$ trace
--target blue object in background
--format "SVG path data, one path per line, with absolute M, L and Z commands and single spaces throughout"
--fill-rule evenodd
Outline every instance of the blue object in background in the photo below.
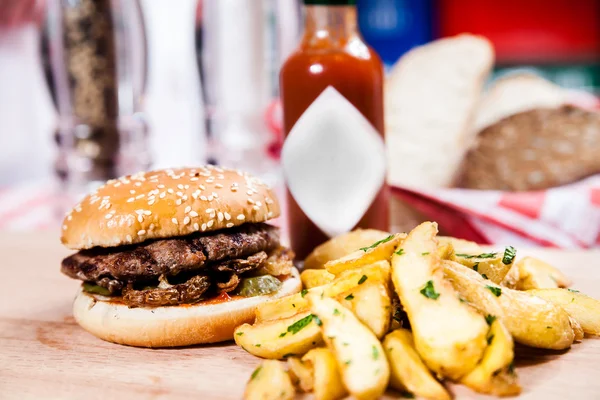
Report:
M 413 47 L 426 43 L 432 40 L 434 36 L 434 17 L 432 4 L 434 0 L 357 0 L 359 28 L 365 40 L 380 56 L 387 69 L 396 62 L 399 57 Z

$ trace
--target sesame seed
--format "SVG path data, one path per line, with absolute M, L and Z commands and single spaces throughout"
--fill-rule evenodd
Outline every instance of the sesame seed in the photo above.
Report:
M 183 195 L 183 192 L 179 191 L 175 193 L 177 194 L 176 195 L 180 197 L 184 196 Z
M 237 187 L 231 187 L 231 191 L 234 192 L 236 192 L 237 191 Z
M 128 199 L 127 202 L 128 203 L 130 203 L 134 201 L 136 199 L 132 197 Z
M 204 185 L 200 184 L 197 186 L 202 190 L 206 190 L 206 187 Z
M 166 188 L 165 187 L 165 185 L 161 184 L 160 183 L 157 187 L 160 189 Z
M 184 186 L 185 191 L 186 190 L 189 189 L 190 186 L 187 184 L 185 185 Z
M 142 223 L 144 219 L 143 215 L 141 213 L 137 218 L 138 222 Z
M 218 212 L 218 218 L 219 222 L 223 221 L 223 214 L 222 212 Z
M 215 198 L 218 198 L 218 194 L 214 192 L 212 192 L 212 196 Z
M 153 224 L 152 222 L 149 227 L 149 230 L 154 230 L 155 226 L 154 222 Z
M 63 230 L 67 230 L 67 225 L 63 225 L 62 228 Z
M 187 201 L 188 200 L 188 196 L 187 195 L 183 195 L 182 198 L 183 201 Z
M 79 206 L 76 206 L 75 209 L 76 212 L 81 212 L 82 210 L 83 209 Z
M 138 231 L 138 235 L 144 235 L 146 234 L 146 230 L 142 230 L 144 229 Z
M 152 214 L 153 213 L 149 210 L 145 210 L 144 209 L 143 214 L 148 216 Z
M 185 216 L 184 221 L 183 219 L 183 224 L 186 225 L 190 223 L 191 221 L 190 217 L 189 216 Z
M 248 198 L 247 201 L 249 204 L 254 204 L 254 201 L 250 198 Z
M 129 194 L 135 194 L 136 192 L 136 191 L 132 189 L 133 190 L 128 191 L 131 193 Z
M 176 225 L 178 225 L 178 220 L 176 218 L 172 218 L 172 222 Z
M 128 242 L 132 242 L 132 238 L 131 235 L 127 234 L 129 235 L 126 235 L 126 238 Z
M 143 184 L 140 182 L 136 182 L 134 185 L 138 187 L 139 187 Z
M 174 194 L 174 190 L 172 188 L 168 188 L 167 191 L 168 193 L 173 194 Z
M 182 203 L 182 199 L 177 199 L 176 201 L 176 205 L 181 205 Z
M 160 192 L 159 198 L 161 198 L 161 199 L 165 197 L 166 196 L 166 192 L 162 192 L 161 194 Z
M 232 223 L 227 223 L 226 226 L 228 228 L 230 228 L 234 226 L 234 224 Z
M 273 215 L 273 212 L 269 211 L 271 212 L 268 212 L 267 216 L 270 217 L 274 216 Z
M 191 206 L 187 206 L 185 209 L 185 211 L 184 211 L 186 214 L 190 212 L 191 210 Z
M 243 214 L 239 214 L 237 217 L 238 220 L 243 220 L 245 219 L 245 215 Z
M 178 189 L 183 190 L 184 189 L 184 185 L 182 184 L 178 184 L 177 187 Z
M 252 190 L 249 190 L 245 193 L 247 193 L 247 195 L 251 196 L 253 194 Z
M 128 219 L 128 223 L 127 223 L 129 227 L 131 227 L 134 221 L 133 219 Z
M 193 226 L 194 230 L 197 230 L 195 231 L 199 230 L 199 225 L 198 223 L 194 223 Z
M 253 208 L 253 209 L 258 211 L 259 209 L 260 211 L 260 207 L 258 205 L 254 205 Z
M 205 211 L 205 213 L 210 214 L 215 211 L 211 208 L 207 208 Z
M 219 183 L 217 184 L 215 184 L 215 188 L 223 188 L 223 185 Z
M 201 227 L 201 230 L 204 231 L 206 230 L 206 223 L 203 223 Z
M 105 215 L 105 219 L 109 219 L 113 217 L 113 214 L 110 213 Z
M 192 217 L 198 217 L 198 213 L 196 211 L 192 211 L 188 214 Z
M 72 220 L 72 215 L 69 214 L 67 217 L 67 220 L 70 221 Z
M 151 199 L 148 203 L 149 206 L 154 204 L 155 203 L 155 199 L 153 199 L 155 198 Z
M 197 177 L 193 177 L 189 179 L 191 180 L 189 181 L 196 181 L 200 179 Z
M 137 196 L 134 198 L 138 200 L 144 197 L 146 195 L 143 194 L 141 194 Z
M 229 213 L 225 212 L 223 214 L 225 218 L 227 221 L 231 220 L 231 217 Z
M 207 201 L 208 200 L 206 196 L 202 195 L 201 197 L 200 195 L 200 199 L 204 201 Z
M 260 207 L 261 205 L 262 207 L 262 203 L 259 201 L 257 201 L 256 204 L 256 206 Z
M 208 221 L 207 226 L 207 227 L 211 228 L 214 223 L 214 219 L 213 221 L 212 219 Z

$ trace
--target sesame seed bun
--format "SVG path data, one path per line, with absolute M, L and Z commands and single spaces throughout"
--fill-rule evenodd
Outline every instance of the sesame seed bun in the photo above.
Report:
M 230 228 L 246 223 L 263 222 L 280 215 L 280 206 L 272 189 L 257 178 L 241 171 L 211 166 L 161 170 L 140 173 L 109 181 L 86 197 L 67 214 L 63 222 L 61 240 L 64 245 L 75 250 L 87 249 L 98 246 L 109 247 L 139 243 L 149 239 L 159 239 Z
M 282 287 L 274 294 L 245 298 L 216 304 L 204 303 L 174 307 L 140 308 L 130 308 L 126 305 L 113 302 L 98 300 L 95 296 L 80 290 L 75 299 L 73 306 L 74 317 L 78 324 L 92 334 L 106 341 L 138 347 L 174 347 L 205 343 L 214 343 L 233 339 L 233 331 L 237 326 L 255 321 L 255 307 L 264 302 L 299 292 L 301 288 L 301 283 L 297 269 L 293 267 L 291 274 L 283 283 Z

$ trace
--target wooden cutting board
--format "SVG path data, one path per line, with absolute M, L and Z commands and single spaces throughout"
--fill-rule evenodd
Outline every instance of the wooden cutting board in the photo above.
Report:
M 53 236 L 0 233 L 1 276 L 0 299 L 0 399 L 44 398 L 65 399 L 189 399 L 241 399 L 247 379 L 260 360 L 230 343 L 220 345 L 155 350 L 126 347 L 101 341 L 78 327 L 71 315 L 71 303 L 79 283 L 63 276 L 59 271 L 60 260 L 68 253 Z M 522 399 L 600 399 L 600 339 L 588 338 L 565 352 L 552 352 L 518 348 L 517 370 L 524 388 Z M 575 288 L 600 298 L 600 252 L 531 251 L 527 254 L 535 254 L 558 266 L 573 279 Z M 477 395 L 462 386 L 452 386 L 452 390 L 458 399 L 490 398 Z

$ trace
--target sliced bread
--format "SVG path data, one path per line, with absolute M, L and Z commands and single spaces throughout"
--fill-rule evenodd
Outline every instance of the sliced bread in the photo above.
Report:
M 454 37 L 441 39 L 409 51 L 394 66 L 386 82 L 385 97 L 386 136 L 388 155 L 388 179 L 391 184 L 406 187 L 446 187 L 451 185 L 462 160 L 473 138 L 471 127 L 482 89 L 494 62 L 494 54 L 492 46 L 488 40 L 479 36 L 465 34 Z

